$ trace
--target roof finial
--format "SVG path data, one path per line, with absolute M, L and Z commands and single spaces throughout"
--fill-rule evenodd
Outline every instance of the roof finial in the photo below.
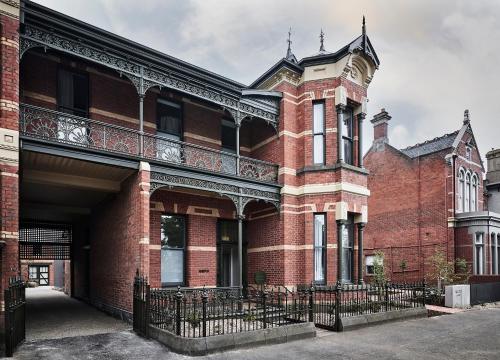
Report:
M 321 28 L 320 37 L 320 47 L 319 52 L 321 53 L 326 52 L 325 48 L 324 47 L 324 35 L 325 35 L 322 29 Z
M 287 42 L 288 44 L 287 52 L 287 56 L 285 57 L 289 58 L 288 57 L 291 52 L 291 42 L 292 44 L 291 37 L 291 26 L 289 29 Z
M 292 62 L 297 63 L 297 60 L 294 54 L 292 53 L 291 46 L 292 41 L 291 40 L 291 26 L 289 29 L 287 41 L 288 45 L 286 56 L 285 58 L 288 60 Z
M 363 14 L 362 27 L 362 34 L 365 35 L 366 35 L 366 24 L 365 17 Z
M 464 112 L 464 119 L 463 121 L 464 125 L 469 124 L 470 122 L 470 116 L 469 111 L 467 108 Z

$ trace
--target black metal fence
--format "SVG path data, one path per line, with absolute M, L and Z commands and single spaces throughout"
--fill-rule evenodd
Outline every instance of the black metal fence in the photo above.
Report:
M 146 279 L 137 275 L 134 280 L 133 291 L 133 330 L 140 335 L 146 337 L 148 336 L 149 317 L 150 297 L 150 287 Z
M 8 288 L 4 291 L 5 313 L 5 354 L 7 357 L 11 357 L 17 346 L 25 340 L 25 316 L 26 310 L 25 285 L 21 277 L 14 277 L 9 279 L 9 283 Z
M 236 333 L 283 326 L 295 323 L 314 322 L 316 326 L 342 332 L 341 319 L 346 317 L 411 308 L 425 307 L 425 283 L 370 285 L 346 285 L 298 287 L 292 290 L 282 286 L 266 287 L 262 291 L 249 287 L 242 291 L 238 288 L 182 289 L 150 289 L 145 279 L 138 277 L 134 284 L 134 330 L 145 335 L 149 324 L 182 337 L 194 338 Z
M 321 286 L 313 288 L 313 312 L 314 322 L 316 326 L 336 331 L 342 331 L 342 318 L 352 317 L 361 315 L 415 308 L 425 307 L 425 298 L 426 286 L 424 282 L 419 283 L 415 283 L 393 284 L 389 283 L 378 285 L 367 284 L 359 285 L 336 285 L 327 287 Z

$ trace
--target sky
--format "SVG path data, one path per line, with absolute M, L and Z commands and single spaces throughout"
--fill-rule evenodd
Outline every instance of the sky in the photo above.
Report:
M 482 157 L 491 149 L 500 147 L 500 0 L 467 1 L 449 0 L 355 0 L 345 1 L 321 0 L 140 0 L 35 0 L 41 4 L 150 47 L 248 85 L 286 54 L 288 29 L 292 27 L 292 50 L 298 59 L 315 54 L 319 48 L 319 32 L 324 29 L 326 50 L 334 52 L 361 34 L 362 15 L 366 16 L 368 34 L 381 63 L 368 89 L 368 121 L 383 108 L 392 116 L 389 133 L 389 141 L 393 146 L 401 148 L 458 130 L 462 125 L 464 109 L 469 109 L 471 122 Z M 364 150 L 368 150 L 373 138 L 372 125 L 366 120 Z

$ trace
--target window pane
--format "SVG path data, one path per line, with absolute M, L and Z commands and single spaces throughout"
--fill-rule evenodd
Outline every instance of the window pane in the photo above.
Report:
M 353 165 L 353 150 L 352 141 L 344 138 L 343 140 L 344 144 L 344 158 L 345 163 Z
M 313 132 L 314 134 L 323 133 L 324 131 L 324 103 L 320 102 L 322 103 L 314 103 L 313 106 Z
M 325 262 L 326 237 L 325 230 L 325 214 L 315 214 L 314 217 L 314 281 L 321 283 L 325 281 L 325 273 L 326 269 Z
M 352 138 L 353 136 L 353 125 L 352 127 L 353 121 L 352 114 L 352 110 L 348 108 L 344 111 L 343 115 L 342 132 L 342 136 L 349 137 L 347 138 Z
M 181 133 L 181 125 L 182 121 L 181 106 L 178 104 L 162 100 L 158 100 L 157 109 L 157 129 L 158 131 L 178 136 L 180 139 Z
M 324 136 L 322 135 L 318 135 L 314 136 L 314 147 L 313 151 L 314 161 L 315 164 L 323 164 L 324 162 Z
M 170 248 L 183 249 L 185 245 L 185 221 L 183 217 L 177 216 L 171 216 L 167 215 L 161 217 L 161 242 L 162 248 Z
M 81 113 L 80 116 L 86 116 L 88 109 L 88 79 L 86 76 L 79 74 L 73 74 L 74 99 L 74 108 L 82 112 Z
M 183 283 L 184 277 L 184 251 L 180 250 L 161 249 L 161 283 Z
M 238 242 L 238 223 L 234 221 L 222 221 L 218 224 L 220 224 L 220 240 L 226 242 Z
M 322 214 L 316 214 L 318 215 L 314 215 L 314 245 L 317 247 L 322 247 L 326 245 L 324 243 L 325 239 L 324 234 L 325 216 Z
M 315 248 L 314 253 L 315 258 L 314 260 L 315 268 L 315 272 L 314 279 L 315 277 L 315 282 L 324 282 L 325 278 L 324 274 L 325 274 L 324 258 L 323 253 L 324 249 L 322 248 Z
M 236 151 L 236 128 L 233 123 L 233 125 L 231 125 L 223 123 L 222 126 L 221 141 L 223 150 L 227 150 Z

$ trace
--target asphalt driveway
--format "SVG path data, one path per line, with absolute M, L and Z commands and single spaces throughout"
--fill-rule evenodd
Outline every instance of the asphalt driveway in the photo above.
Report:
M 321 332 L 321 337 L 277 345 L 265 346 L 210 355 L 202 358 L 211 359 L 335 359 L 500 359 L 500 308 L 480 310 L 473 310 L 451 315 L 405 321 L 380 325 L 343 333 L 329 333 Z M 14 358 L 22 359 L 187 359 L 188 357 L 169 352 L 167 348 L 152 340 L 145 340 L 128 331 L 122 331 L 109 334 L 26 342 L 18 351 Z
M 26 337 L 28 341 L 46 339 L 52 339 L 66 337 L 84 336 L 125 330 L 130 329 L 130 325 L 124 322 L 109 316 L 98 310 L 82 302 L 72 298 L 60 291 L 54 290 L 50 287 L 40 287 L 36 288 L 26 288 L 26 295 L 27 304 L 26 309 Z

